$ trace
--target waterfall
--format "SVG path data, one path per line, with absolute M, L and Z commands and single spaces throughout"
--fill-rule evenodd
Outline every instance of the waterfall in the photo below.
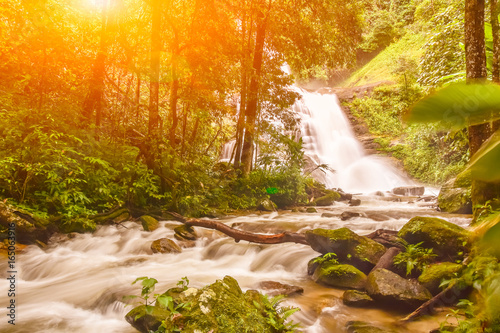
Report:
M 317 179 L 322 182 L 329 188 L 340 188 L 345 191 L 355 193 L 359 192 L 364 193 L 389 190 L 398 186 L 411 185 L 411 181 L 392 165 L 388 159 L 380 156 L 366 155 L 362 146 L 355 136 L 348 120 L 341 108 L 337 97 L 332 94 L 311 93 L 301 90 L 302 98 L 294 104 L 295 111 L 302 116 L 301 131 L 305 154 L 309 163 L 308 169 L 314 169 L 316 165 L 327 164 L 330 170 L 321 170 L 317 169 L 311 174 Z

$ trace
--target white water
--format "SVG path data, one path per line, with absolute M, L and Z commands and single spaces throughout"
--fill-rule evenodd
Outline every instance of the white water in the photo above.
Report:
M 295 110 L 302 115 L 302 136 L 305 154 L 318 165 L 326 164 L 336 172 L 322 172 L 318 170 L 313 174 L 329 188 L 340 188 L 347 192 L 356 193 L 368 193 L 376 191 L 387 191 L 399 186 L 411 185 L 412 183 L 386 160 L 379 156 L 366 155 L 363 148 L 354 135 L 349 122 L 342 110 L 336 96 L 332 94 L 311 93 L 301 90 L 302 98 L 294 106 Z
M 140 294 L 140 286 L 130 284 L 139 276 L 155 277 L 159 282 L 155 291 L 162 292 L 174 286 L 178 280 L 185 276 L 189 278 L 193 287 L 200 287 L 228 275 L 235 277 L 244 290 L 255 288 L 259 281 L 270 280 L 302 286 L 305 290 L 304 295 L 292 298 L 287 303 L 303 308 L 293 319 L 301 322 L 306 333 L 344 332 L 345 323 L 349 320 L 361 320 L 389 323 L 394 320 L 393 315 L 377 310 L 364 310 L 345 307 L 340 300 L 343 291 L 319 286 L 312 282 L 306 273 L 307 262 L 319 254 L 307 246 L 295 244 L 260 245 L 243 242 L 238 243 L 216 232 L 197 228 L 201 236 L 194 248 L 186 249 L 180 254 L 151 254 L 150 243 L 155 239 L 173 236 L 172 228 L 179 224 L 174 222 L 162 222 L 162 227 L 153 232 L 143 232 L 140 224 L 128 222 L 120 226 L 103 226 L 94 234 L 79 234 L 73 238 L 55 242 L 44 250 L 32 245 L 17 256 L 18 279 L 16 290 L 17 318 L 15 327 L 7 324 L 6 307 L 9 302 L 5 291 L 0 294 L 0 332 L 86 333 L 91 332 L 135 332 L 123 318 L 131 308 L 122 301 L 123 295 Z M 365 218 L 359 218 L 344 222 L 337 218 L 321 218 L 320 214 L 280 213 L 234 217 L 223 221 L 244 230 L 275 233 L 282 230 L 299 231 L 320 227 L 329 228 L 348 227 L 363 234 L 379 228 L 399 229 L 412 215 L 437 215 L 432 209 L 408 203 L 393 203 L 366 198 L 363 205 L 353 210 L 384 213 L 388 216 L 388 221 L 378 222 Z M 429 322 L 415 324 L 407 328 L 400 328 L 398 332 L 428 332 Z M 8 286 L 6 279 L 7 263 L 3 259 L 0 268 L 0 290 L 6 291 Z M 340 204 L 327 210 L 338 215 L 348 207 Z M 468 218 L 450 216 L 451 221 L 466 226 Z M 438 327 L 437 323 L 432 323 L 429 327 Z

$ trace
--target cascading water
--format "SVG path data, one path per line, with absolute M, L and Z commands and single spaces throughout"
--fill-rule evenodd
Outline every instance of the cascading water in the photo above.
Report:
M 301 115 L 302 135 L 305 153 L 315 165 L 325 164 L 335 171 L 325 170 L 317 170 L 312 174 L 329 188 L 340 188 L 347 192 L 355 193 L 359 192 L 364 193 L 389 190 L 399 186 L 409 185 L 412 183 L 388 162 L 381 157 L 365 155 L 364 149 L 355 137 L 348 120 L 343 112 L 335 95 L 327 94 L 311 93 L 301 90 L 302 98 L 294 106 L 297 113 Z

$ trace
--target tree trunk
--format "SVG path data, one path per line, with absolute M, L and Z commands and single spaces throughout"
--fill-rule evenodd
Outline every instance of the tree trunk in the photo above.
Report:
M 106 55 L 107 41 L 107 1 L 104 1 L 103 4 L 101 20 L 101 25 L 100 46 L 93 65 L 92 72 L 92 77 L 90 81 L 90 87 L 89 92 L 84 102 L 83 109 L 83 115 L 87 123 L 90 124 L 92 120 L 95 110 L 95 123 L 97 128 L 99 128 L 101 123 L 104 88 Z
M 150 137 L 157 137 L 159 128 L 159 87 L 160 65 L 160 59 L 162 44 L 160 32 L 161 32 L 161 0 L 151 0 L 152 19 L 151 38 L 150 72 L 150 91 L 149 114 L 149 121 L 148 132 Z
M 248 93 L 248 102 L 245 111 L 246 116 L 245 129 L 241 159 L 242 174 L 245 176 L 249 174 L 252 168 L 252 164 L 254 148 L 254 139 L 258 105 L 259 100 L 258 95 L 260 86 L 261 72 L 263 60 L 263 54 L 265 41 L 266 27 L 266 18 L 261 8 L 258 13 L 256 32 L 256 41 L 253 62 L 253 71 L 250 82 Z
M 467 78 L 467 83 L 485 82 L 487 75 L 485 45 L 484 24 L 485 0 L 465 0 L 465 16 L 464 18 L 465 36 L 466 72 Z M 477 206 L 482 205 L 488 200 L 492 198 L 493 186 L 484 182 L 473 180 L 471 193 L 474 217 L 474 221 L 478 216 Z M 491 134 L 490 123 L 468 127 L 469 144 L 470 156 L 473 156 L 484 142 L 488 139 Z
M 170 146 L 174 149 L 176 145 L 176 130 L 178 123 L 177 107 L 178 99 L 179 82 L 178 77 L 178 45 L 176 45 L 175 50 L 173 54 L 171 74 L 172 74 L 172 82 L 170 92 L 170 121 L 171 125 L 169 135 Z
M 490 21 L 492 29 L 493 43 L 493 50 L 492 73 L 492 81 L 498 83 L 500 82 L 500 44 L 499 37 L 500 39 L 499 33 L 500 31 L 498 17 L 498 0 L 490 0 L 490 17 L 491 15 Z

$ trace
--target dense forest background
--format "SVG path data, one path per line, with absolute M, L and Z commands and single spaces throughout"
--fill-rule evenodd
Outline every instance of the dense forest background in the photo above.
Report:
M 375 89 L 371 96 L 351 101 L 352 112 L 366 121 L 382 149 L 403 161 L 405 169 L 413 176 L 427 183 L 441 184 L 461 171 L 469 159 L 466 131 L 435 131 L 434 125 L 404 126 L 403 115 L 414 102 L 437 87 L 464 77 L 465 63 L 463 45 L 463 3 L 459 1 L 404 0 L 400 1 L 264 1 L 258 0 L 222 1 L 113 1 L 109 0 L 67 1 L 8 1 L 3 1 L 0 44 L 0 126 L 0 195 L 10 202 L 42 216 L 57 215 L 69 220 L 79 216 L 88 216 L 119 205 L 156 206 L 194 216 L 212 214 L 214 209 L 243 209 L 255 206 L 260 198 L 269 196 L 281 207 L 307 201 L 306 189 L 317 185 L 303 174 L 301 143 L 292 133 L 297 129 L 297 120 L 290 108 L 299 95 L 288 88 L 295 80 L 301 84 L 353 86 L 382 81 L 389 83 Z M 231 139 L 236 140 L 230 163 L 219 163 L 223 145 Z M 281 68 L 288 63 L 293 74 L 288 76 Z M 261 154 L 253 155 L 255 144 Z

